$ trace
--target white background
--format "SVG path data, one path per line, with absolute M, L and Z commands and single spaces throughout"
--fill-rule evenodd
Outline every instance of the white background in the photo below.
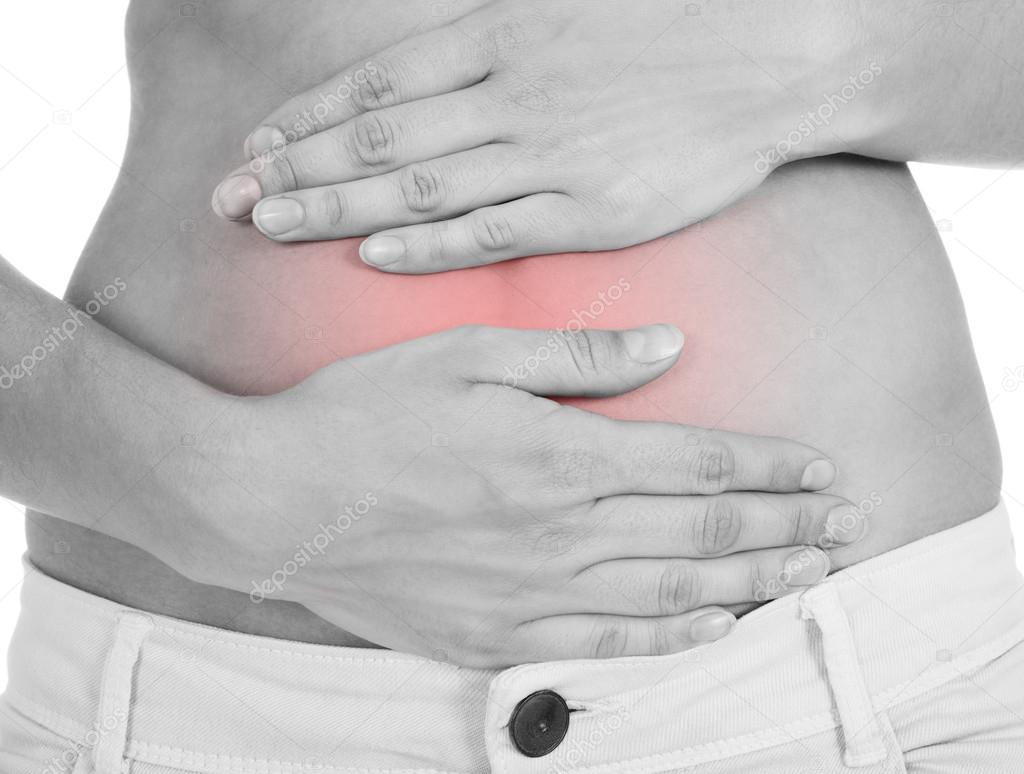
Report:
M 123 20 L 127 0 L 87 3 L 65 0 L 13 3 L 0 1 L 0 107 L 0 253 L 47 291 L 60 295 L 115 177 L 126 139 L 128 111 L 128 85 L 124 65 Z M 1003 383 L 1008 374 L 1024 373 L 1024 173 L 918 165 L 913 169 L 951 256 L 964 295 L 980 363 L 999 428 L 1005 461 L 1004 496 L 1015 518 L 1018 537 L 1024 533 L 1024 383 L 1014 390 Z M 17 616 L 24 540 L 20 507 L 0 499 L 0 652 L 4 652 Z M 6 681 L 6 668 L 0 665 L 0 686 Z

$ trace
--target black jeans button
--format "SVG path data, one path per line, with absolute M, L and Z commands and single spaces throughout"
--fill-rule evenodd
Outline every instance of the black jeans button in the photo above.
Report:
M 533 758 L 547 755 L 557 748 L 564 738 L 568 730 L 570 712 L 564 699 L 552 690 L 540 690 L 521 700 L 512 713 L 509 724 L 511 739 L 517 750 L 525 756 Z

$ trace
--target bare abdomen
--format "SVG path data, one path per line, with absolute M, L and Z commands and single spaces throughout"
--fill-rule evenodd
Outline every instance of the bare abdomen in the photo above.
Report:
M 954 279 L 925 208 L 904 168 L 841 157 L 795 164 L 774 175 L 752 197 L 707 223 L 656 242 L 613 253 L 540 257 L 475 270 L 423 277 L 386 276 L 361 264 L 353 241 L 285 246 L 267 241 L 250 226 L 220 222 L 209 211 L 209 193 L 221 175 L 238 163 L 238 143 L 254 122 L 283 96 L 193 28 L 162 34 L 133 66 L 137 96 L 148 104 L 137 120 L 123 174 L 76 272 L 67 297 L 80 302 L 118 276 L 127 288 L 99 314 L 100 321 L 152 353 L 226 391 L 263 394 L 285 388 L 331 360 L 466 323 L 532 328 L 625 327 L 657 321 L 676 323 L 688 336 L 683 359 L 666 377 L 628 396 L 579 404 L 618 417 L 665 420 L 797 438 L 833 454 L 841 472 L 835 490 L 854 501 L 872 502 L 872 529 L 867 541 L 836 556 L 841 564 L 856 561 L 978 515 L 996 503 L 1000 484 L 999 452 Z M 268 602 L 253 607 L 245 594 L 193 584 L 138 549 L 38 514 L 29 520 L 30 553 L 35 564 L 60 578 L 121 602 L 205 623 L 289 638 L 346 644 L 354 640 L 296 605 Z M 351 59 L 374 41 L 357 37 L 358 24 L 348 34 Z M 316 81 L 328 67 L 321 61 L 317 72 L 291 74 L 302 86 Z M 176 68 L 159 67 L 161 56 L 173 57 Z M 223 74 L 217 82 L 199 76 L 209 70 Z M 267 56 L 288 57 L 280 45 Z

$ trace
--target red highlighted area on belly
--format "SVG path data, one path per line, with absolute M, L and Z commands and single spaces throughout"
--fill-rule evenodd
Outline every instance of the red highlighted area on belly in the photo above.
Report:
M 687 341 L 682 359 L 666 376 L 634 393 L 617 398 L 571 402 L 618 417 L 661 419 L 723 416 L 798 342 L 807 336 L 807 321 L 765 290 L 739 266 L 714 254 L 700 238 L 686 232 L 616 252 L 541 256 L 468 270 L 414 276 L 387 274 L 365 265 L 357 255 L 358 240 L 280 246 L 266 241 L 249 226 L 256 238 L 243 258 L 255 283 L 235 289 L 251 297 L 234 301 L 237 309 L 262 304 L 254 329 L 234 335 L 248 347 L 261 340 L 264 354 L 282 352 L 258 391 L 270 392 L 285 388 L 337 358 L 358 354 L 466 324 L 537 329 L 626 328 L 658 322 L 672 323 L 684 331 Z M 267 314 L 266 304 L 280 306 L 276 314 Z

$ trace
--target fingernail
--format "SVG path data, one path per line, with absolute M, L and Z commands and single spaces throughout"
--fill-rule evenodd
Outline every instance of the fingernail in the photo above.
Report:
M 832 462 L 822 459 L 811 462 L 804 470 L 801 481 L 801 489 L 809 491 L 816 491 L 826 488 L 832 484 L 836 476 L 837 471 L 835 466 Z
M 826 537 L 839 545 L 847 545 L 857 542 L 867 533 L 867 519 L 850 506 L 840 504 L 829 511 L 825 524 Z
M 827 576 L 831 566 L 830 559 L 824 551 L 814 547 L 806 547 L 788 556 L 786 561 L 785 570 L 788 581 L 787 586 L 808 586 L 818 582 Z
M 260 184 L 255 178 L 249 175 L 236 175 L 221 182 L 214 192 L 212 199 L 212 207 L 217 215 L 230 219 L 239 219 L 249 214 L 262 196 Z
M 244 152 L 248 157 L 253 158 L 284 144 L 285 140 L 284 136 L 278 129 L 268 126 L 260 126 L 247 137 L 244 143 Z
M 253 212 L 253 219 L 254 223 L 260 231 L 269 236 L 278 236 L 286 233 L 303 224 L 305 217 L 305 212 L 301 203 L 296 200 L 285 197 L 262 200 Z
M 361 243 L 358 254 L 364 262 L 375 267 L 382 267 L 393 263 L 402 258 L 405 254 L 406 249 L 405 244 L 399 237 L 385 235 L 368 238 Z
M 681 351 L 684 343 L 684 334 L 673 325 L 657 324 L 642 327 L 622 332 L 625 348 L 630 358 L 637 362 L 644 363 L 654 363 L 676 355 Z
M 690 631 L 690 638 L 696 642 L 710 642 L 718 640 L 730 633 L 736 620 L 732 614 L 725 612 L 712 612 L 697 617 L 691 622 Z

